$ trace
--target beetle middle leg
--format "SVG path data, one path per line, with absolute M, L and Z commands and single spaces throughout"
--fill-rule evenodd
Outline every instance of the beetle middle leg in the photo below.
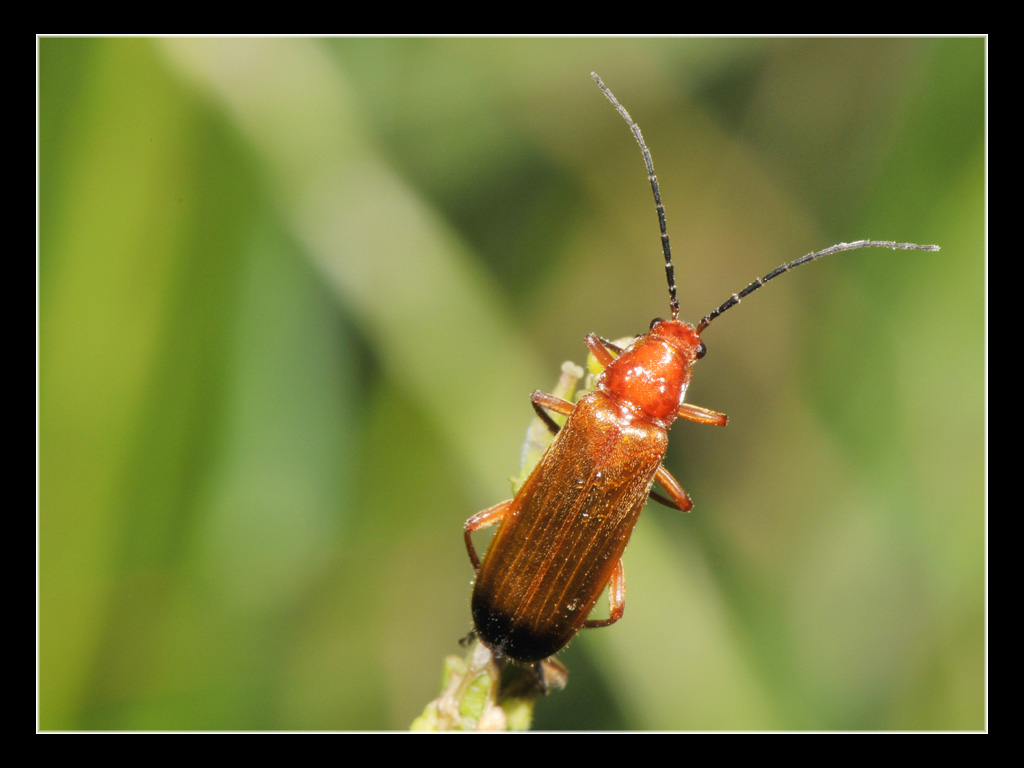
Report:
M 655 473 L 655 478 L 664 491 L 668 494 L 667 498 L 656 492 L 651 491 L 648 497 L 666 506 L 688 513 L 693 507 L 692 500 L 676 479 L 662 464 Z
M 537 415 L 553 434 L 557 434 L 560 429 L 559 425 L 545 411 L 550 410 L 568 416 L 574 408 L 574 404 L 557 396 L 546 393 L 540 390 L 535 390 L 531 395 L 531 403 Z

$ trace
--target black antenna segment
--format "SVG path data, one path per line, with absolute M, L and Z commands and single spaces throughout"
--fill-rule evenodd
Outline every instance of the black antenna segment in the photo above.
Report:
M 714 319 L 771 280 L 792 269 L 831 254 L 872 247 L 901 250 L 937 251 L 941 248 L 936 245 L 921 245 L 910 243 L 899 243 L 891 241 L 859 240 L 849 243 L 840 243 L 819 251 L 813 252 L 778 267 L 763 277 L 756 280 L 738 293 L 734 294 L 725 302 L 702 319 L 699 323 L 696 330 L 699 335 Z
M 714 319 L 771 280 L 799 266 L 832 254 L 872 247 L 900 250 L 939 251 L 939 246 L 908 243 L 898 243 L 894 241 L 859 240 L 849 243 L 840 243 L 819 251 L 813 252 L 778 267 L 763 277 L 756 280 L 738 293 L 732 295 L 729 299 L 703 318 L 697 326 L 696 330 L 699 335 Z M 650 153 L 644 141 L 639 127 L 597 74 L 592 71 L 591 76 L 629 126 L 642 151 L 657 209 L 673 320 L 678 320 L 679 308 L 669 238 L 667 232 L 665 211 L 660 196 L 659 187 Z
M 592 71 L 591 75 L 605 95 L 629 126 L 642 151 L 654 197 L 658 214 L 667 280 L 669 288 L 672 319 L 678 319 L 679 309 L 669 238 L 667 232 L 665 211 L 661 200 L 658 182 L 654 170 L 651 155 L 644 141 L 639 127 L 633 120 L 627 111 L 619 102 L 597 74 Z

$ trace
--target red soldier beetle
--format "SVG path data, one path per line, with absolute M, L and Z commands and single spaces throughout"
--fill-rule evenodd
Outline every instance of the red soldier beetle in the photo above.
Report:
M 662 464 L 668 442 L 667 430 L 676 418 L 724 427 L 727 415 L 683 402 L 695 362 L 707 352 L 701 335 L 713 320 L 778 275 L 827 255 L 869 247 L 935 252 L 939 246 L 869 240 L 841 243 L 781 265 L 731 297 L 693 326 L 681 321 L 664 210 L 651 156 L 637 124 L 595 73 L 592 77 L 629 126 L 641 149 L 656 204 L 670 298 L 671 319 L 652 321 L 649 331 L 623 350 L 591 333 L 585 345 L 604 368 L 592 391 L 575 404 L 537 390 L 530 397 L 537 415 L 557 434 L 514 498 L 477 513 L 464 526 L 466 546 L 476 574 L 471 610 L 477 636 L 498 656 L 521 662 L 540 662 L 561 650 L 580 629 L 612 625 L 623 616 L 625 589 L 621 557 L 648 496 L 686 512 L 694 505 L 684 489 Z M 472 532 L 496 524 L 500 525 L 481 562 L 471 541 Z M 609 605 L 608 619 L 588 619 L 589 613 L 607 586 Z M 568 416 L 560 430 L 546 411 Z M 668 498 L 650 491 L 656 480 Z

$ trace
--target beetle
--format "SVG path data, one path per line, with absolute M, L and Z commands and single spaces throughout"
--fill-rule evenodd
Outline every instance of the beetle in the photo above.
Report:
M 499 657 L 526 663 L 540 662 L 561 650 L 580 629 L 612 625 L 622 617 L 625 604 L 625 585 L 621 557 L 648 496 L 685 512 L 694 505 L 684 489 L 662 464 L 668 444 L 668 428 L 678 418 L 709 425 L 726 426 L 727 415 L 684 402 L 694 363 L 706 354 L 702 333 L 714 319 L 771 280 L 792 269 L 828 255 L 867 247 L 935 251 L 939 246 L 869 240 L 841 243 L 783 264 L 730 298 L 693 326 L 679 320 L 679 308 L 665 214 L 651 156 L 637 124 L 595 73 L 591 76 L 629 126 L 642 151 L 657 209 L 670 299 L 671 319 L 654 319 L 649 330 L 624 349 L 590 333 L 584 343 L 603 368 L 592 391 L 575 404 L 538 390 L 531 394 L 532 407 L 556 436 L 513 498 L 479 512 L 464 524 L 465 543 L 476 574 L 471 603 L 475 634 Z M 481 562 L 470 537 L 473 532 L 495 524 L 499 526 Z M 610 617 L 590 620 L 589 613 L 607 586 Z M 547 411 L 569 417 L 560 429 Z M 651 492 L 656 480 L 668 498 Z

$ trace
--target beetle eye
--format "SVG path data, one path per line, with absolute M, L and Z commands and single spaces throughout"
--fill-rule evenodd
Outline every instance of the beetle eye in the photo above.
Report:
M 654 326 L 658 324 L 659 323 L 663 322 L 663 318 L 656 318 L 651 321 L 650 325 L 649 330 L 653 330 Z
M 704 343 L 700 342 L 696 350 L 696 359 L 701 359 L 706 355 L 707 349 Z

